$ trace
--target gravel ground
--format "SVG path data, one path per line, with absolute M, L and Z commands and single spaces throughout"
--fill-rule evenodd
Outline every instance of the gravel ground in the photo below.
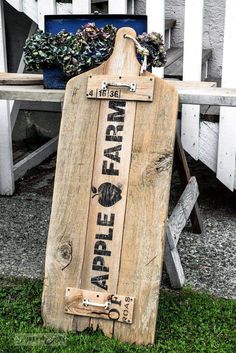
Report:
M 196 175 L 200 186 L 200 194 L 199 203 L 204 225 L 204 231 L 202 235 L 194 234 L 187 228 L 182 235 L 178 246 L 186 278 L 186 284 L 199 291 L 203 291 L 227 298 L 236 298 L 236 193 L 231 192 L 215 179 L 215 175 L 200 163 L 191 161 L 191 169 L 192 175 Z M 55 156 L 30 171 L 26 176 L 17 182 L 15 195 L 11 197 L 0 197 L 0 274 L 36 278 L 43 278 L 43 273 L 47 234 L 50 214 L 55 166 Z M 180 184 L 175 171 L 174 174 L 171 195 L 171 205 L 175 205 L 180 193 Z M 168 279 L 164 271 L 162 286 L 168 286 Z

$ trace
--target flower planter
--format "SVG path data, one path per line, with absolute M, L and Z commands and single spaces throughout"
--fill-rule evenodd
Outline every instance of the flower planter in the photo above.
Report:
M 83 25 L 93 22 L 98 27 L 103 27 L 108 24 L 114 25 L 117 29 L 123 27 L 131 27 L 135 30 L 138 35 L 143 33 L 147 31 L 147 16 L 143 15 L 46 15 L 45 18 L 45 31 L 53 34 L 57 34 L 59 32 L 64 29 L 72 33 L 76 33 L 77 30 Z M 52 68 L 44 69 L 43 73 L 44 81 L 44 87 L 50 89 L 64 89 L 69 79 L 63 72 L 61 68 L 53 67 Z

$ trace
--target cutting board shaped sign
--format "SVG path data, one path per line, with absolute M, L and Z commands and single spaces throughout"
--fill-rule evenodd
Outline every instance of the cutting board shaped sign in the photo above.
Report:
M 178 96 L 175 89 L 162 80 L 147 72 L 140 75 L 140 65 L 137 60 L 133 41 L 125 37 L 125 33 L 135 38 L 136 34 L 132 28 L 122 28 L 117 33 L 114 51 L 110 59 L 98 67 L 72 79 L 67 84 L 60 132 L 53 200 L 46 255 L 44 287 L 43 293 L 42 312 L 45 325 L 66 331 L 71 330 L 82 331 L 89 327 L 95 330 L 99 327 L 107 336 L 114 337 L 126 342 L 141 344 L 153 344 L 155 339 L 158 300 L 162 267 L 165 237 L 165 225 L 167 217 L 178 102 Z

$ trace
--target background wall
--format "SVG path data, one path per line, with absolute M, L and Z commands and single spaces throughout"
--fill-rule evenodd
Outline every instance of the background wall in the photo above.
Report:
M 225 6 L 225 0 L 205 0 L 204 17 L 203 45 L 203 47 L 208 49 L 212 49 L 213 52 L 212 59 L 210 62 L 210 76 L 217 78 L 221 76 L 222 65 L 223 43 L 224 24 Z M 181 46 L 183 42 L 184 20 L 184 0 L 166 0 L 166 17 L 173 18 L 177 20 L 176 28 L 173 32 L 173 46 Z
M 212 58 L 210 62 L 209 73 L 211 77 L 216 78 L 221 77 L 222 64 L 223 42 L 224 25 L 225 5 L 225 0 L 205 0 L 204 17 L 203 45 L 204 48 L 208 49 L 212 49 Z M 172 46 L 180 47 L 183 45 L 184 23 L 184 8 L 185 0 L 166 0 L 166 17 L 169 18 L 176 19 L 177 22 L 173 34 Z M 145 14 L 145 0 L 136 0 L 135 3 L 135 14 Z

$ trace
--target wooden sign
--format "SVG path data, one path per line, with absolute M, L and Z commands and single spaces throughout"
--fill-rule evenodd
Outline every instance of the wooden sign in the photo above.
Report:
M 148 72 L 140 77 L 140 65 L 137 60 L 134 45 L 131 40 L 124 38 L 124 34 L 137 36 L 131 28 L 123 28 L 118 31 L 114 51 L 109 60 L 100 66 L 69 81 L 66 90 L 60 133 L 52 209 L 47 246 L 42 311 L 45 325 L 66 331 L 73 330 L 82 331 L 88 327 L 101 329 L 106 335 L 115 337 L 127 342 L 142 344 L 154 344 L 160 282 L 164 249 L 165 227 L 167 216 L 178 101 L 176 89 Z M 116 298 L 120 302 L 119 315 L 109 315 L 109 310 L 117 309 L 117 304 L 110 303 L 109 298 Z M 102 91 L 108 91 L 107 97 L 99 97 L 97 91 L 102 84 Z M 119 97 L 111 96 L 109 89 L 120 89 Z M 143 91 L 146 98 L 142 102 L 139 96 Z M 132 305 L 127 305 L 126 297 L 132 299 Z M 127 309 L 128 319 L 123 319 Z M 89 97 L 91 89 L 94 93 Z
M 155 79 L 153 77 L 133 76 L 129 76 L 121 77 L 123 76 L 101 75 L 91 75 L 88 77 L 87 94 L 87 98 L 102 99 L 122 100 L 141 101 L 147 101 L 151 102 L 153 99 L 154 83 Z
M 123 296 L 99 292 L 92 291 L 88 291 L 76 288 L 66 288 L 65 307 L 65 313 L 74 315 L 78 315 L 90 317 L 98 318 L 120 322 L 128 324 L 132 324 L 134 305 L 134 298 L 129 296 Z

